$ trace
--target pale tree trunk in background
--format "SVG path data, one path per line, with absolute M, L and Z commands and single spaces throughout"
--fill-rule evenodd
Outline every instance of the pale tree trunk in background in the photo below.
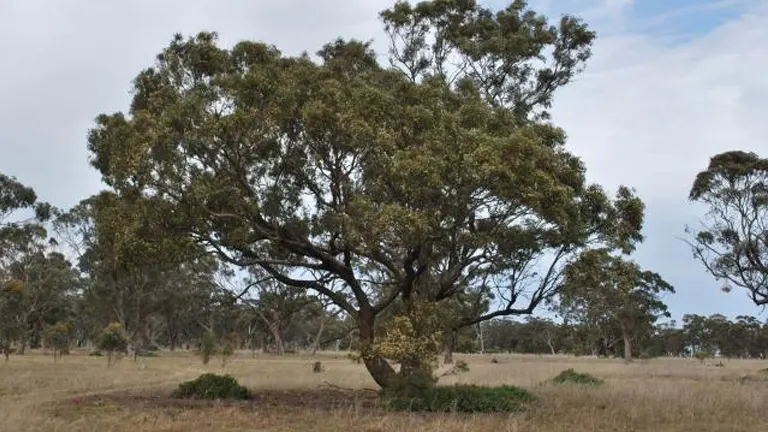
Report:
M 484 354 L 485 353 L 484 342 L 484 336 L 483 329 L 481 323 L 477 323 L 476 326 L 477 335 L 479 343 L 480 354 Z
M 555 349 L 552 343 L 553 338 L 551 334 L 549 332 L 547 335 L 547 345 L 549 346 L 552 355 L 555 355 L 556 353 Z
M 632 356 L 631 338 L 630 338 L 628 333 L 625 328 L 622 328 L 622 334 L 624 345 L 624 356 L 625 360 L 631 360 Z
M 326 322 L 325 320 L 321 320 L 320 325 L 318 331 L 315 336 L 312 344 L 311 355 L 315 355 L 319 349 L 320 341 L 321 343 L 321 338 L 326 326 Z

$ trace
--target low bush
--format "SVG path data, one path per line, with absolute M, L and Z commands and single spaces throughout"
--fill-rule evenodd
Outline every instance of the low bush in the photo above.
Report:
M 419 396 L 406 395 L 391 391 L 383 391 L 380 396 L 383 408 L 397 411 L 430 412 L 456 412 L 469 413 L 518 412 L 524 409 L 526 403 L 536 401 L 536 396 L 525 390 L 514 386 L 487 387 L 472 385 L 456 385 L 450 386 L 435 386 L 427 389 Z
M 182 399 L 208 399 L 213 400 L 228 399 L 245 400 L 251 397 L 250 391 L 246 388 L 242 386 L 232 377 L 228 375 L 219 375 L 207 373 L 202 375 L 196 379 L 180 384 L 178 388 L 172 393 L 172 397 Z
M 552 382 L 560 384 L 592 385 L 599 385 L 603 383 L 603 380 L 586 373 L 577 372 L 573 369 L 568 369 L 563 371 L 553 379 Z

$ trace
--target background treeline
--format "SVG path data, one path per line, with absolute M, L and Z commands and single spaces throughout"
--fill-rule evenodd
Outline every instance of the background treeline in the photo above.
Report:
M 118 324 L 134 354 L 163 349 L 197 349 L 207 333 L 234 343 L 237 348 L 281 354 L 300 351 L 356 349 L 358 327 L 354 317 L 312 291 L 283 284 L 253 267 L 243 269 L 224 264 L 214 256 L 164 235 L 153 237 L 153 232 L 167 229 L 157 225 L 151 212 L 163 211 L 159 206 L 146 206 L 144 215 L 127 211 L 125 200 L 107 192 L 87 199 L 65 213 L 38 201 L 33 190 L 8 177 L 0 177 L 0 279 L 0 348 L 6 354 L 23 354 L 27 348 L 47 347 L 65 353 L 69 347 L 97 348 L 107 326 Z M 681 323 L 658 321 L 669 316 L 662 294 L 674 290 L 654 273 L 640 271 L 631 264 L 597 252 L 572 263 L 557 297 L 549 305 L 550 311 L 561 317 L 560 323 L 538 317 L 492 319 L 458 329 L 447 324 L 443 334 L 444 360 L 450 362 L 452 352 L 479 353 L 504 352 L 646 357 L 669 356 L 711 356 L 764 358 L 768 349 L 768 324 L 750 316 L 740 316 L 732 321 L 721 315 L 685 315 Z M 488 301 L 466 297 L 434 312 L 444 323 L 451 324 L 450 314 L 462 313 L 481 314 L 493 307 Z M 623 291 L 602 285 L 623 272 L 637 275 L 635 290 Z M 396 303 L 376 324 L 379 328 L 399 309 Z

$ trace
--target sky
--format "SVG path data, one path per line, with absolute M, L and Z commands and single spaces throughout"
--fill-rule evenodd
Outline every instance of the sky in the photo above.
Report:
M 585 72 L 556 95 L 552 119 L 569 134 L 568 148 L 585 161 L 589 180 L 613 190 L 620 184 L 634 187 L 646 204 L 645 242 L 634 256 L 641 265 L 663 275 L 678 291 L 666 299 L 675 320 L 686 313 L 738 315 L 747 313 L 767 319 L 768 313 L 750 303 L 743 291 L 721 292 L 721 284 L 705 273 L 681 239 L 686 225 L 696 225 L 704 210 L 686 201 L 695 173 L 705 168 L 711 155 L 737 148 L 768 156 L 768 79 L 764 78 L 768 61 L 763 43 L 768 39 L 768 0 L 531 0 L 532 8 L 554 19 L 565 13 L 582 16 L 599 34 Z M 0 170 L 35 188 L 40 198 L 64 209 L 101 189 L 99 174 L 87 164 L 86 134 L 98 114 L 128 109 L 130 83 L 137 73 L 151 64 L 176 31 L 189 36 L 203 30 L 219 32 L 221 44 L 227 46 L 244 39 L 264 41 L 275 45 L 287 54 L 312 53 L 336 37 L 372 40 L 379 51 L 387 47 L 377 13 L 391 5 L 391 0 L 279 0 L 198 0 L 139 0 L 116 2 L 81 0 L 0 0 Z M 503 0 L 486 0 L 489 7 L 507 6 Z

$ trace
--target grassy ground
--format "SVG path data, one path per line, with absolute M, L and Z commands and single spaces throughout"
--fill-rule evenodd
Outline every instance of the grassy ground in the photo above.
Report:
M 625 364 L 621 361 L 559 356 L 495 356 L 498 363 L 491 362 L 493 356 L 458 356 L 469 363 L 470 372 L 442 379 L 441 383 L 514 384 L 531 390 L 541 398 L 529 411 L 515 415 L 438 415 L 385 413 L 375 410 L 373 392 L 364 390 L 376 388 L 363 368 L 346 359 L 345 355 L 326 353 L 318 356 L 326 368 L 323 373 L 312 373 L 313 358 L 298 356 L 275 357 L 240 354 L 223 369 L 218 363 L 203 367 L 198 358 L 186 353 L 163 353 L 160 357 L 140 359 L 139 365 L 126 357 L 108 369 L 105 358 L 70 355 L 56 363 L 43 353 L 15 356 L 5 365 L 0 359 L 0 431 L 236 431 L 247 430 L 272 431 L 548 431 L 578 432 L 607 431 L 768 431 L 768 417 L 764 416 L 768 390 L 768 362 L 739 360 L 724 361 L 724 368 L 690 359 L 659 359 Z M 248 403 L 181 402 L 169 399 L 167 395 L 181 381 L 193 378 L 206 371 L 230 374 L 259 394 L 256 400 Z M 592 374 L 607 381 L 602 387 L 588 388 L 541 384 L 568 367 Z M 362 390 L 358 392 L 342 391 L 338 387 Z

